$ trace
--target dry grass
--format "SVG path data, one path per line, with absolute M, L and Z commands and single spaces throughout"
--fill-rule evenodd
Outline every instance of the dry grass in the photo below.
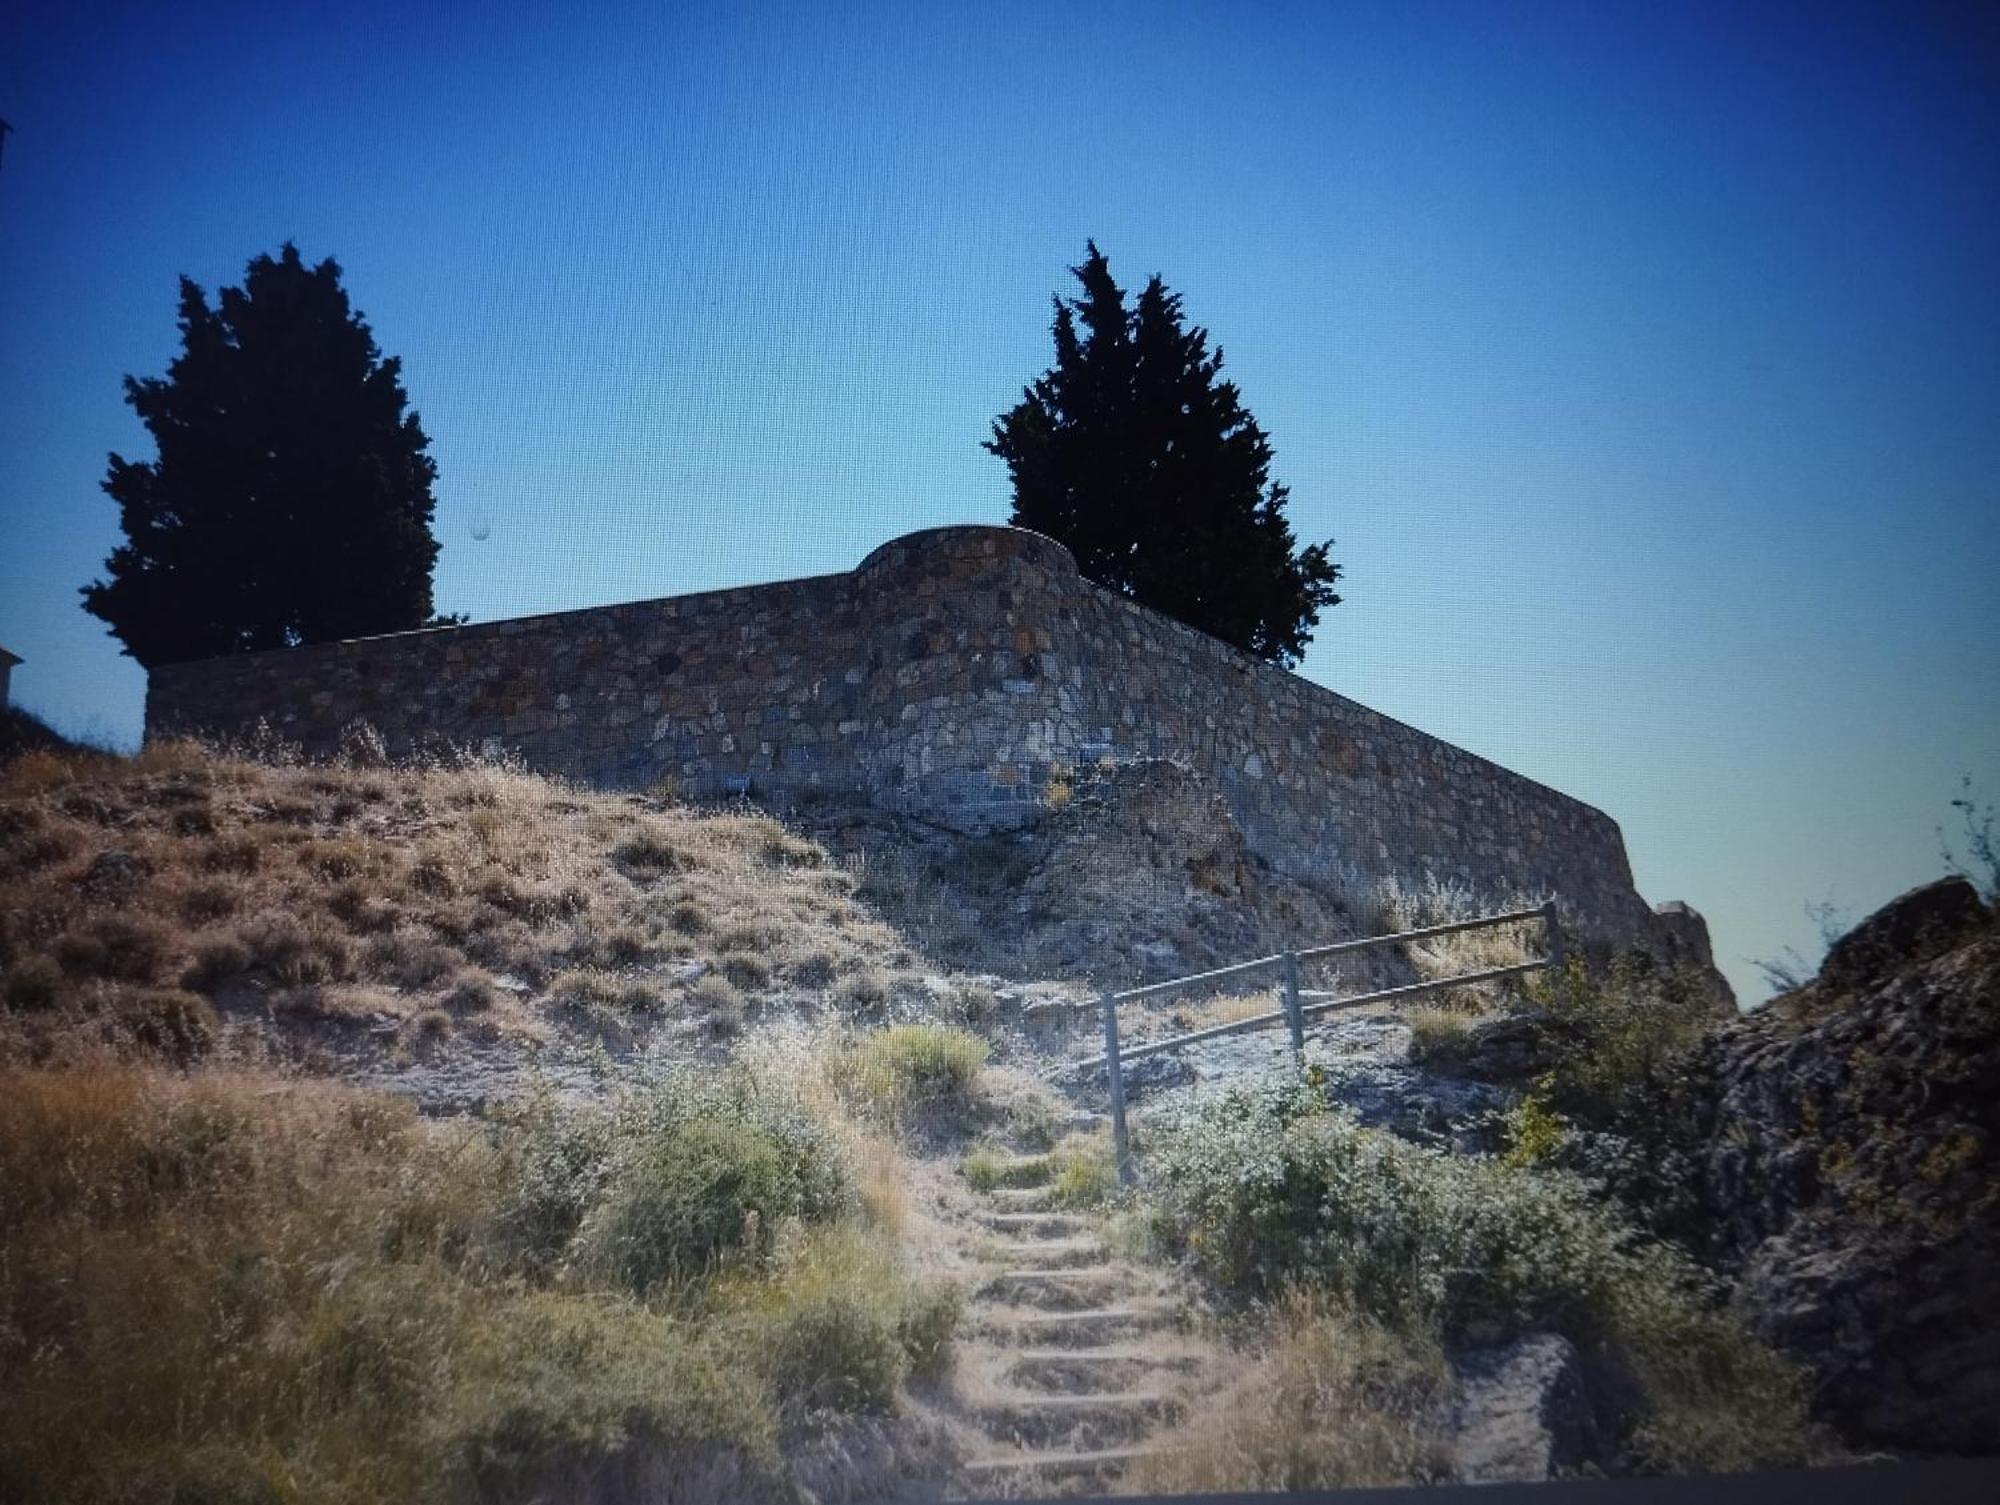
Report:
M 1176 1434 L 1173 1447 L 1142 1461 L 1126 1482 L 1142 1491 L 1161 1494 L 1334 1489 L 1436 1482 L 1449 1476 L 1449 1460 L 1440 1425 L 1442 1404 L 1449 1392 L 1450 1374 L 1440 1348 L 1389 1331 L 1322 1298 L 1298 1292 L 1279 1301 L 1267 1315 L 1249 1349 L 1259 1355 L 1235 1385 Z
M 305 995 L 338 986 L 372 988 L 377 1011 L 399 1018 L 480 1012 L 488 1037 L 539 1038 L 550 1023 L 601 1033 L 612 1016 L 625 1028 L 685 1027 L 707 1037 L 731 1036 L 760 1007 L 785 1000 L 873 1015 L 914 977 L 918 958 L 853 900 L 853 880 L 773 819 L 738 812 L 707 814 L 640 798 L 588 792 L 493 764 L 385 769 L 266 761 L 190 743 L 159 743 L 129 759 L 89 752 L 31 751 L 0 767 L 0 1062 L 56 1058 L 88 1041 L 135 1039 L 117 1026 L 114 986 L 192 991 L 230 1015 L 335 1024 L 349 1012 L 319 1008 Z M 578 974 L 605 979 L 586 1009 L 576 1008 Z
M 1283 1004 L 1275 987 L 1254 992 L 1225 995 L 1189 1001 L 1177 1001 L 1165 1008 L 1128 1011 L 1134 1014 L 1132 1037 L 1141 1040 L 1176 1035 L 1280 1011 Z
M 1542 903 L 1546 896 L 1517 893 L 1500 896 L 1476 893 L 1466 885 L 1446 882 L 1428 874 L 1421 883 L 1405 884 L 1391 877 L 1378 885 L 1376 895 L 1380 933 L 1398 932 L 1477 918 L 1482 915 L 1532 908 Z M 1407 944 L 1406 953 L 1423 978 L 1437 978 L 1521 964 L 1541 956 L 1541 926 L 1532 920 L 1498 927 L 1456 933 Z
M 785 1459 L 835 1417 L 893 1408 L 903 1376 L 941 1363 L 958 1312 L 954 1292 L 904 1275 L 881 1217 L 848 1208 L 840 1137 L 806 1121 L 771 1140 L 771 1111 L 670 1111 L 641 1097 L 615 1109 L 549 1107 L 484 1126 L 427 1125 L 400 1101 L 346 1089 L 213 1071 L 187 1076 L 102 1059 L 77 1069 L 0 1072 L 0 1206 L 0 1494 L 48 1500 L 241 1499 L 359 1502 L 585 1498 L 608 1478 L 679 1483 L 690 1500 L 786 1498 Z M 714 1267 L 635 1295 L 624 1261 L 601 1269 L 586 1256 L 615 1213 L 631 1230 L 664 1172 L 737 1247 Z M 810 1177 L 803 1221 L 765 1222 L 733 1203 L 739 1167 L 770 1167 L 775 1144 L 793 1147 L 777 1191 Z

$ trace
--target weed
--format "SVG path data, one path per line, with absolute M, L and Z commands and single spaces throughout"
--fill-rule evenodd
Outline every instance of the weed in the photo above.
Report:
M 73 976 L 146 983 L 157 977 L 170 948 L 170 937 L 166 929 L 148 918 L 115 913 L 101 914 L 85 921 L 80 928 L 57 938 L 53 952 L 63 971 Z
M 855 1098 L 891 1121 L 913 1114 L 965 1107 L 989 1052 L 986 1042 L 964 1031 L 947 1026 L 914 1024 L 897 1026 L 862 1037 L 851 1050 L 846 1068 Z
M 181 975 L 181 986 L 202 993 L 213 994 L 226 984 L 249 971 L 253 963 L 249 949 L 233 936 L 212 934 L 194 944 L 191 960 Z
M 57 1000 L 62 981 L 61 971 L 51 959 L 38 955 L 22 956 L 6 968 L 4 994 L 6 1001 L 11 1008 L 24 1011 L 37 1011 L 52 1008 Z
M 1435 1340 L 1417 1340 L 1306 1290 L 1289 1291 L 1266 1312 L 1254 1350 L 1261 1356 L 1240 1382 L 1197 1416 L 1173 1446 L 1143 1461 L 1133 1481 L 1142 1490 L 1164 1494 L 1273 1490 L 1301 1491 L 1434 1482 L 1449 1477 L 1450 1455 L 1437 1421 L 1450 1388 L 1450 1371 Z

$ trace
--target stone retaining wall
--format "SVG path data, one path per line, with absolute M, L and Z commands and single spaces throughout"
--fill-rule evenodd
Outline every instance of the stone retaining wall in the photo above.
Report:
M 671 784 L 693 798 L 748 791 L 783 801 L 820 791 L 857 796 L 974 832 L 1029 815 L 1080 765 L 1107 757 L 1173 757 L 1215 779 L 1256 851 L 1288 873 L 1351 883 L 1435 873 L 1486 894 L 1551 890 L 1592 931 L 1631 938 L 1647 925 L 1616 825 L 1603 813 L 1086 583 L 1059 543 L 1018 529 L 957 526 L 894 539 L 850 573 L 558 614 L 157 667 L 149 678 L 147 732 L 243 733 L 260 720 L 312 753 L 331 753 L 350 720 L 370 721 L 398 754 L 440 741 L 514 752 L 533 768 L 612 788 Z

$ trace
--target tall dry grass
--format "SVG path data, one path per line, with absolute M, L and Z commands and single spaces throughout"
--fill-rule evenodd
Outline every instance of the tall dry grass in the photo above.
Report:
M 603 1107 L 547 1105 L 496 1124 L 431 1125 L 396 1100 L 337 1087 L 220 1071 L 189 1076 L 105 1060 L 85 1068 L 0 1072 L 0 1498 L 41 1500 L 260 1499 L 342 1502 L 623 1498 L 613 1489 L 682 1480 L 661 1499 L 785 1498 L 787 1448 L 830 1418 L 891 1409 L 904 1376 L 941 1363 L 956 1316 L 955 1292 L 905 1277 L 888 1230 L 847 1194 L 853 1178 L 836 1139 L 777 1087 L 688 1087 Z M 692 1225 L 710 1229 L 713 1246 L 686 1243 Z
M 35 750 L 0 767 L 0 1061 L 48 1059 L 87 1039 L 142 1051 L 161 1039 L 183 1061 L 210 1051 L 227 1019 L 253 1012 L 274 1028 L 316 1029 L 369 1014 L 430 1017 L 435 1033 L 535 1039 L 552 1027 L 599 1033 L 669 1027 L 729 1037 L 765 1008 L 787 1003 L 869 1013 L 915 985 L 918 958 L 853 899 L 854 879 L 776 821 L 756 814 L 704 812 L 641 798 L 586 791 L 497 764 L 471 762 L 390 768 L 261 760 L 227 749 L 166 741 L 131 757 Z

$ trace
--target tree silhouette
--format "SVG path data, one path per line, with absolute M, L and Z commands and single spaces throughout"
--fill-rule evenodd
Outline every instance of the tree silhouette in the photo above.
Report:
M 1290 667 L 1302 654 L 1322 609 L 1339 602 L 1328 543 L 1298 548 L 1284 513 L 1289 489 L 1269 479 L 1272 447 L 1231 381 L 1220 379 L 1222 351 L 1209 353 L 1205 329 L 1183 327 L 1182 300 L 1152 276 L 1131 310 L 1093 240 L 1083 265 L 1070 269 L 1082 286 L 1081 298 L 1055 298 L 1055 365 L 1025 390 L 1022 401 L 995 421 L 986 449 L 1006 461 L 1014 484 L 1012 523 L 1048 534 L 1070 547 L 1084 576 L 1262 658 Z
M 262 254 L 249 263 L 243 288 L 222 288 L 215 308 L 190 278 L 180 281 L 181 351 L 164 378 L 124 379 L 125 396 L 158 446 L 158 460 L 145 464 L 111 454 L 104 489 L 119 505 L 126 540 L 106 560 L 107 578 L 82 587 L 86 610 L 103 621 L 142 665 L 403 630 L 437 623 L 432 595 L 435 466 L 425 453 L 429 443 L 400 383 L 400 361 L 382 356 L 365 321 L 352 310 L 333 259 L 308 268 L 289 242 L 276 259 Z

